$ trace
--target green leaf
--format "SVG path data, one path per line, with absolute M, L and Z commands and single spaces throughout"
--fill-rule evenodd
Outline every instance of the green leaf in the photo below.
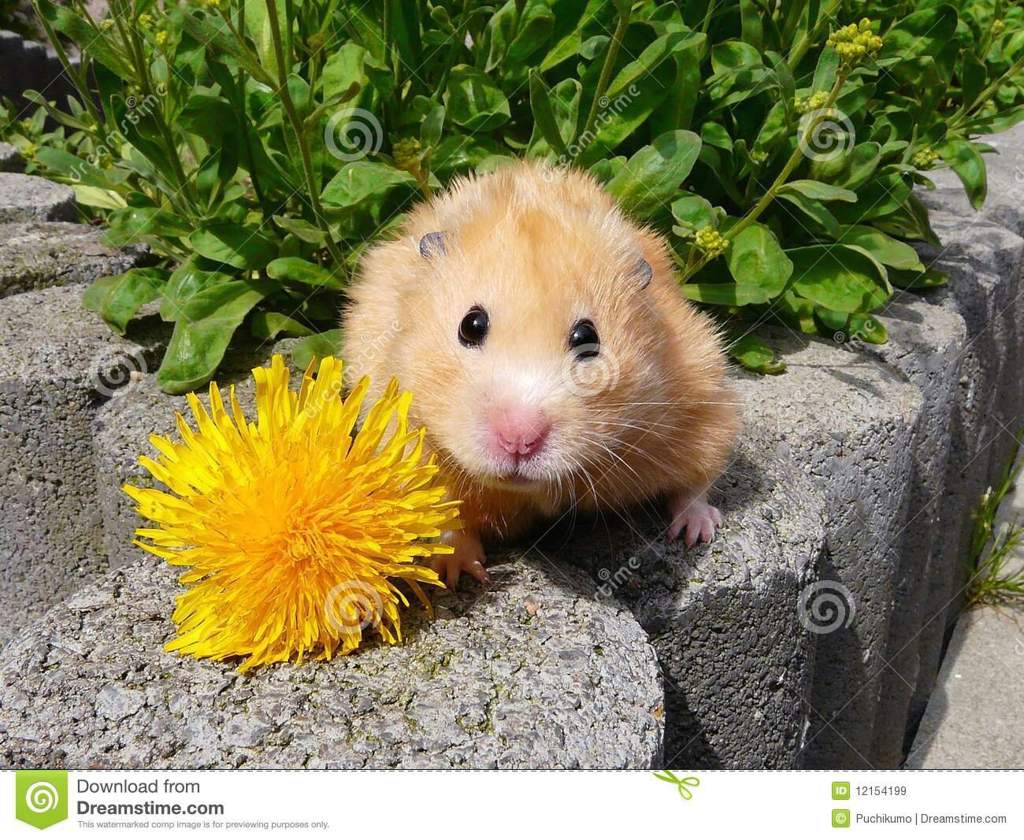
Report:
M 712 205 L 704 197 L 689 193 L 684 193 L 671 204 L 671 212 L 674 218 L 680 225 L 693 231 L 709 226 L 716 227 L 716 216 Z
M 227 347 L 235 331 L 253 307 L 264 298 L 268 290 L 261 285 L 241 280 L 233 280 L 203 289 L 189 299 L 176 323 L 172 336 L 157 376 L 158 385 L 167 393 L 178 394 L 193 390 L 209 381 L 222 360 Z
M 447 113 L 455 123 L 471 132 L 491 131 L 508 122 L 511 117 L 508 99 L 489 77 L 480 71 L 466 65 L 460 65 L 452 69 L 448 81 L 446 99 Z
M 254 314 L 251 320 L 251 333 L 255 338 L 267 340 L 274 340 L 282 333 L 294 336 L 308 336 L 312 334 L 312 330 L 300 322 L 282 313 L 276 312 L 260 312 Z
M 673 131 L 659 136 L 649 145 L 636 152 L 606 186 L 609 193 L 618 199 L 621 207 L 628 213 L 640 219 L 649 218 L 667 205 L 672 196 L 677 192 L 682 182 L 689 174 L 700 152 L 701 140 L 695 133 L 687 131 Z
M 833 239 L 838 236 L 840 227 L 838 221 L 825 205 L 798 192 L 787 193 L 779 192 L 779 198 L 797 208 L 800 212 Z
M 875 228 L 862 225 L 852 225 L 844 228 L 837 238 L 840 244 L 860 246 L 882 264 L 900 270 L 923 271 L 924 267 L 916 251 L 909 245 L 891 237 Z
M 119 210 L 128 206 L 121 194 L 113 190 L 80 184 L 73 184 L 72 188 L 75 194 L 76 201 L 81 205 L 110 210 Z
M 728 352 L 741 366 L 748 370 L 765 375 L 777 375 L 785 372 L 786 368 L 785 364 L 777 359 L 775 352 L 758 338 L 750 333 L 737 338 L 728 345 Z
M 569 156 L 566 144 L 566 139 L 562 136 L 547 87 L 541 75 L 532 69 L 529 75 L 529 89 L 531 110 L 537 127 L 544 138 L 556 154 L 565 157 Z
M 235 112 L 228 100 L 220 97 L 194 93 L 189 98 L 177 119 L 178 124 L 187 131 L 198 135 L 212 145 L 220 144 L 228 132 L 233 134 L 236 130 L 236 121 Z
M 185 238 L 193 231 L 184 220 L 170 212 L 151 207 L 128 207 L 110 214 L 107 218 L 108 230 L 105 238 L 108 244 L 120 247 L 134 243 L 151 236 L 162 238 Z
M 833 201 L 856 202 L 858 197 L 855 192 L 835 186 L 812 180 L 795 180 L 786 183 L 779 189 L 779 193 L 790 192 L 796 192 L 808 198 L 820 201 Z
M 890 294 L 879 279 L 874 265 L 868 257 L 858 252 L 842 246 L 815 245 L 787 250 L 793 265 L 793 289 L 805 298 L 828 309 L 848 313 L 875 311 L 888 301 Z
M 987 191 L 987 179 L 985 163 L 973 144 L 963 139 L 951 138 L 934 149 L 959 177 L 966 191 L 971 204 L 975 209 L 979 209 L 984 203 Z
M 303 219 L 274 215 L 274 222 L 286 231 L 302 241 L 314 245 L 323 246 L 326 240 L 326 234 L 317 226 Z
M 383 198 L 396 189 L 402 187 L 415 187 L 417 183 L 415 177 L 408 172 L 383 163 L 362 160 L 352 162 L 343 167 L 324 188 L 321 198 L 325 204 L 346 208 L 352 208 Z
M 214 222 L 193 233 L 189 241 L 196 252 L 210 260 L 246 270 L 262 269 L 277 254 L 277 244 L 257 227 L 238 224 L 231 222 Z
M 342 343 L 342 330 L 339 328 L 312 335 L 297 342 L 292 349 L 292 361 L 295 366 L 302 369 L 306 369 L 314 359 L 320 359 L 330 356 L 340 355 Z
M 164 321 L 175 322 L 183 314 L 189 301 L 196 295 L 205 290 L 234 280 L 233 276 L 220 272 L 199 270 L 191 261 L 186 261 L 172 273 L 164 290 L 160 308 L 160 316 Z
M 169 277 L 169 272 L 159 268 L 135 268 L 118 275 L 100 277 L 91 284 L 83 295 L 83 304 L 85 308 L 98 314 L 119 334 L 123 335 L 129 322 L 135 315 L 140 307 L 155 300 L 159 296 Z
M 793 264 L 782 249 L 772 231 L 760 223 L 754 223 L 738 234 L 732 241 L 727 254 L 728 268 L 737 285 L 738 304 L 764 303 L 781 294 L 793 270 Z
M 314 263 L 298 257 L 281 257 L 270 262 L 266 268 L 267 275 L 273 279 L 297 282 L 316 287 L 322 287 L 341 290 L 344 286 L 343 281 L 328 270 Z

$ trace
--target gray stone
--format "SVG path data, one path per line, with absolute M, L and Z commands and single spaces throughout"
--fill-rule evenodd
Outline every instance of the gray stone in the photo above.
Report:
M 24 167 L 24 162 L 17 149 L 9 144 L 0 142 L 0 172 L 22 172 Z
M 871 766 L 872 744 L 891 615 L 901 564 L 899 538 L 906 522 L 910 479 L 913 471 L 912 442 L 922 409 L 922 396 L 901 372 L 866 355 L 821 341 L 812 341 L 779 331 L 769 343 L 781 350 L 788 365 L 787 375 L 767 378 L 744 376 L 739 385 L 748 405 L 746 411 L 767 438 L 786 448 L 795 462 L 825 496 L 826 544 L 819 573 L 823 585 L 838 595 L 851 620 L 817 636 L 814 686 L 809 698 L 811 715 L 805 757 L 809 767 L 856 768 Z
M 1021 293 L 1021 267 L 1024 263 L 1024 240 L 1000 225 L 978 215 L 967 220 L 952 213 L 932 212 L 932 223 L 944 242 L 942 249 L 921 248 L 924 259 L 950 275 L 950 284 L 930 297 L 940 306 L 961 315 L 966 325 L 967 339 L 960 363 L 961 377 L 950 428 L 951 442 L 940 521 L 948 531 L 944 557 L 929 576 L 926 617 L 919 636 L 919 676 L 911 707 L 912 721 L 921 718 L 939 668 L 941 651 L 963 602 L 970 537 L 970 515 L 994 476 L 1003 468 L 1014 446 L 1014 435 L 1024 427 L 1024 388 L 1021 327 L 1024 322 L 1024 297 Z
M 913 441 L 908 518 L 899 536 L 900 558 L 887 646 L 882 656 L 885 660 L 871 763 L 879 768 L 899 767 L 905 755 L 912 694 L 919 679 L 922 629 L 934 618 L 928 611 L 928 586 L 933 577 L 944 574 L 949 543 L 959 529 L 970 528 L 970 522 L 963 517 L 945 523 L 942 518 L 943 500 L 951 443 L 950 431 L 958 399 L 962 357 L 966 346 L 966 325 L 959 313 L 933 304 L 911 293 L 898 293 L 880 318 L 887 328 L 889 342 L 872 350 L 884 361 L 904 373 L 922 394 L 922 407 Z M 941 638 L 929 638 L 932 644 L 941 648 Z M 937 648 L 928 655 L 938 656 Z
M 230 664 L 199 661 L 162 651 L 173 630 L 169 620 L 176 590 L 175 571 L 151 558 L 108 574 L 86 589 L 88 602 L 104 605 L 85 612 L 60 604 L 7 645 L 0 670 L 0 765 L 131 768 L 278 767 L 649 768 L 661 765 L 664 707 L 656 657 L 645 635 L 626 608 L 595 598 L 594 583 L 580 571 L 536 558 L 505 558 L 491 568 L 491 588 L 436 598 L 436 619 L 427 621 L 418 608 L 405 611 L 405 644 L 395 647 L 375 645 L 334 661 L 264 667 L 243 678 Z
M 76 219 L 76 207 L 74 193 L 70 187 L 54 183 L 39 177 L 7 172 L 0 172 L 0 223 L 35 221 L 70 221 Z
M 545 550 L 588 567 L 600 584 L 598 594 L 620 598 L 629 604 L 657 650 L 666 686 L 666 766 L 793 769 L 803 766 L 804 737 L 809 723 L 805 699 L 811 691 L 816 636 L 797 619 L 801 595 L 813 581 L 824 547 L 823 498 L 792 463 L 786 445 L 763 433 L 763 418 L 750 411 L 734 460 L 711 497 L 721 508 L 725 521 L 712 544 L 686 549 L 681 542 L 666 543 L 663 537 L 666 524 L 657 512 L 637 512 L 628 520 L 608 512 L 588 530 L 579 526 L 571 536 Z
M 81 587 L 83 583 L 106 567 L 94 464 L 93 427 L 97 406 L 118 388 L 132 382 L 132 372 L 154 368 L 167 332 L 161 325 L 141 324 L 126 340 L 115 335 L 99 318 L 81 307 L 82 286 L 71 286 L 24 293 L 0 300 L 0 474 L 0 620 L 0 645 L 14 630 Z
M 0 293 L 0 298 L 38 288 L 89 283 L 102 276 L 119 274 L 144 262 L 148 251 L 143 245 L 119 250 L 103 244 L 104 230 L 92 227 L 63 222 L 0 223 Z

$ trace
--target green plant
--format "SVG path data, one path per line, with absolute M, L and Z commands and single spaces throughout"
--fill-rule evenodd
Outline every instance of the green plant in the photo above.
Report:
M 975 513 L 968 567 L 970 575 L 967 587 L 965 609 L 985 604 L 994 605 L 1020 602 L 1024 597 L 1024 558 L 1021 551 L 1024 546 L 1024 528 L 1017 517 L 997 528 L 996 518 L 1005 499 L 1016 487 L 1024 465 L 1018 458 L 1024 433 L 1022 432 L 998 483 L 987 489 Z
M 162 265 L 99 280 L 85 302 L 121 331 L 142 304 L 156 300 L 175 329 L 157 378 L 167 391 L 187 391 L 210 379 L 237 330 L 266 341 L 281 335 L 307 336 L 299 352 L 326 352 L 334 345 L 333 320 L 348 277 L 366 245 L 394 229 L 411 200 L 429 196 L 456 174 L 486 171 L 519 154 L 589 169 L 634 217 L 667 233 L 686 295 L 718 310 L 736 326 L 733 354 L 751 369 L 774 374 L 785 367 L 751 332 L 751 325 L 771 320 L 810 333 L 882 343 L 886 331 L 875 317 L 897 286 L 924 290 L 945 280 L 923 266 L 906 240 L 934 240 L 925 209 L 911 191 L 935 166 L 953 167 L 976 206 L 985 196 L 984 145 L 974 138 L 1024 120 L 1024 9 L 999 2 L 740 0 L 677 3 L 654 0 L 509 0 L 496 6 L 468 0 L 383 0 L 206 0 L 175 5 L 145 0 L 113 0 L 110 21 L 93 21 L 79 0 L 64 8 L 36 0 L 52 42 L 59 32 L 84 48 L 83 66 L 70 70 L 80 93 L 64 112 L 34 95 L 52 118 L 72 132 L 74 148 L 40 148 L 33 159 L 39 171 L 74 184 L 80 202 L 106 215 L 112 242 L 147 241 Z

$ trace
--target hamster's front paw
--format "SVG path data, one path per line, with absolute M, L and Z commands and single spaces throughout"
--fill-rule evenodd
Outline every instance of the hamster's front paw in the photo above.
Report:
M 466 572 L 482 584 L 490 584 L 490 579 L 484 567 L 486 556 L 482 543 L 475 533 L 460 531 L 453 535 L 452 542 L 455 553 L 447 555 L 434 555 L 430 565 L 452 591 L 456 588 L 462 572 Z
M 722 525 L 723 520 L 720 511 L 709 503 L 705 494 L 694 495 L 680 492 L 671 496 L 668 503 L 670 520 L 670 524 L 667 534 L 668 541 L 674 541 L 685 529 L 685 545 L 690 548 L 699 541 L 710 542 L 714 539 L 716 529 Z

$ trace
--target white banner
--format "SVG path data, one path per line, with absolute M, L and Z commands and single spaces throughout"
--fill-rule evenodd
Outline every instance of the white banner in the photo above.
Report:
M 754 836 L 785 834 L 792 838 L 822 838 L 830 830 L 882 837 L 921 834 L 962 838 L 1024 836 L 1024 771 L 816 772 L 776 772 L 676 771 L 668 773 L 629 772 L 315 771 L 6 771 L 7 794 L 3 796 L 2 824 L 8 836 L 36 836 L 41 827 L 54 837 L 72 834 L 95 838 L 268 837 L 399 837 L 437 835 L 445 838 L 507 836 L 518 830 L 525 837 L 632 837 L 695 836 L 693 830 L 720 837 L 742 831 Z

